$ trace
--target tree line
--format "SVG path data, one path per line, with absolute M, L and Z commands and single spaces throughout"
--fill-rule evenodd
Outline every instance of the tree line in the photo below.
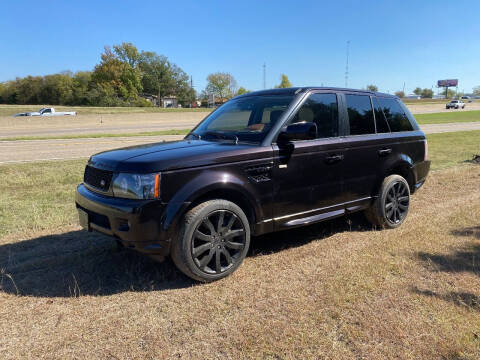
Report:
M 176 96 L 180 104 L 192 103 L 195 99 L 195 92 L 190 85 L 189 77 L 182 69 L 162 55 L 148 51 L 140 51 L 131 43 L 123 43 L 112 47 L 106 46 L 102 54 L 100 63 L 96 65 L 92 71 L 81 71 L 74 73 L 67 71 L 56 74 L 43 76 L 30 76 L 0 83 L 0 103 L 11 104 L 42 104 L 65 105 L 114 106 L 151 106 L 150 102 L 140 96 L 144 94 L 151 94 L 161 98 L 167 96 Z

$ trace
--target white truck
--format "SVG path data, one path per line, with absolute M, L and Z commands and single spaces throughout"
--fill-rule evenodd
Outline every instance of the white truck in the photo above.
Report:
M 36 112 L 29 112 L 19 113 L 14 115 L 15 117 L 20 116 L 75 116 L 78 114 L 74 111 L 70 112 L 56 112 L 54 108 L 53 107 L 51 108 L 43 108 Z
M 465 103 L 460 100 L 451 100 L 450 102 L 446 104 L 446 109 L 448 109 L 452 108 L 457 109 L 461 108 L 464 109 L 465 107 Z

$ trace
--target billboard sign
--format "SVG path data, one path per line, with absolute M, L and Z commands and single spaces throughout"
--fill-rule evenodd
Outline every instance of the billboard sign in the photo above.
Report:
M 448 79 L 446 80 L 438 80 L 437 83 L 438 87 L 454 87 L 458 86 L 458 79 Z

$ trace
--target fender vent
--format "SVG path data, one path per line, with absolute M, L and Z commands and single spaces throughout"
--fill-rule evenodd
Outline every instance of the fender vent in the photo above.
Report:
M 245 168 L 245 172 L 248 174 L 248 178 L 257 183 L 261 182 L 270 181 L 271 179 L 272 164 L 261 164 L 263 165 L 258 165 Z

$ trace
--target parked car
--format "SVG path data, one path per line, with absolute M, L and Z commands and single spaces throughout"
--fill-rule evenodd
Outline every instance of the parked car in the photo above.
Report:
M 461 96 L 462 101 L 463 100 L 467 100 L 470 99 L 470 96 L 469 96 L 463 95 L 465 96 Z
M 38 112 L 30 112 L 18 113 L 14 115 L 15 117 L 22 116 L 75 116 L 78 114 L 75 112 L 56 112 L 54 108 L 50 108 L 44 108 L 40 109 Z
M 457 109 L 461 108 L 463 109 L 465 108 L 465 104 L 460 100 L 451 100 L 450 102 L 446 104 L 446 109 L 448 109 L 452 108 Z
M 83 183 L 76 188 L 76 203 L 81 225 L 89 231 L 95 230 L 114 237 L 127 248 L 134 249 L 159 259 L 170 255 L 177 267 L 188 276 L 199 281 L 213 281 L 229 275 L 238 268 L 247 254 L 252 236 L 303 226 L 363 210 L 372 224 L 381 228 L 396 228 L 404 222 L 409 211 L 410 197 L 425 182 L 430 165 L 427 155 L 427 141 L 412 115 L 398 97 L 374 92 L 347 89 L 306 87 L 259 91 L 236 97 L 212 112 L 181 141 L 143 145 L 104 152 L 91 156 L 85 169 Z

